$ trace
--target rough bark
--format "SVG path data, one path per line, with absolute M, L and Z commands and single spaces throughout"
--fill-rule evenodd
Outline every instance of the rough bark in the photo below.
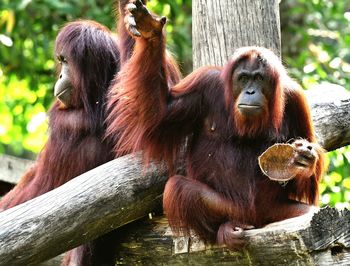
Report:
M 318 85 L 306 91 L 306 95 L 311 108 L 311 112 L 315 128 L 318 141 L 326 150 L 330 151 L 350 144 L 350 93 L 344 88 L 338 85 L 326 83 L 321 85 Z
M 92 170 L 56 189 L 26 203 L 0 213 L 0 265 L 35 265 L 50 258 L 107 232 L 145 216 L 159 206 L 166 177 L 165 173 L 157 170 L 155 166 L 143 171 L 137 158 L 125 156 Z M 151 222 L 138 222 L 122 229 L 125 236 L 118 248 L 118 262 L 128 265 L 137 265 L 186 264 L 201 263 L 208 265 L 215 262 L 232 265 L 273 264 L 289 263 L 327 265 L 348 265 L 350 257 L 350 211 L 339 212 L 333 209 L 328 208 L 314 216 L 310 223 L 312 214 L 270 225 L 262 229 L 252 230 L 247 233 L 248 248 L 242 252 L 234 252 L 221 247 L 206 246 L 195 238 L 175 238 L 173 243 L 171 231 L 168 227 L 166 220 Z
M 0 181 L 1 181 L 13 184 L 17 183 L 19 178 L 24 172 L 33 162 L 29 160 L 22 159 L 7 155 L 4 155 L 0 154 Z
M 133 156 L 125 156 L 90 171 L 80 176 L 60 187 L 32 200 L 0 213 L 0 265 L 33 265 L 46 260 L 96 237 L 130 222 L 145 216 L 159 204 L 166 178 L 166 174 L 154 166 L 142 171 L 140 162 Z
M 257 1 L 251 0 L 192 0 L 192 18 L 193 24 L 192 28 L 194 69 L 206 65 L 215 65 L 220 66 L 224 65 L 233 53 L 236 48 L 244 46 L 261 46 L 269 48 L 279 55 L 281 50 L 280 35 L 279 0 L 261 0 Z
M 236 252 L 222 247 L 206 245 L 194 237 L 189 238 L 181 237 L 174 238 L 164 218 L 133 223 L 124 228 L 125 237 L 118 247 L 118 256 L 117 263 L 128 265 L 349 265 L 350 257 L 350 214 L 348 210 L 339 211 L 329 208 L 324 208 L 314 215 L 310 213 L 306 215 L 268 225 L 264 228 L 247 231 L 245 238 L 249 244 L 242 252 Z

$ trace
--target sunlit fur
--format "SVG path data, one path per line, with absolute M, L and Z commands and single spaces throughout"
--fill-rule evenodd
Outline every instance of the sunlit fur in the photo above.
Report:
M 146 144 L 154 131 L 154 125 L 158 120 L 159 117 L 164 115 L 167 111 L 167 107 L 166 103 L 168 95 L 168 86 L 172 86 L 179 82 L 181 75 L 175 62 L 169 54 L 164 49 L 154 49 L 154 47 L 163 44 L 155 43 L 150 46 L 141 40 L 136 43 L 133 55 L 126 65 L 121 70 L 111 91 L 108 107 L 109 112 L 108 119 L 107 138 L 114 139 L 115 145 L 115 151 L 118 156 L 128 153 L 137 151 L 143 148 Z M 141 81 L 145 90 L 139 90 L 139 84 L 134 82 L 134 80 Z M 153 102 L 159 100 L 161 100 L 162 105 L 153 105 Z M 142 62 L 151 62 L 145 66 Z M 163 77 L 169 77 L 164 80 Z
M 267 178 L 260 170 L 257 161 L 258 156 L 273 144 L 300 138 L 306 139 L 317 147 L 309 109 L 303 92 L 299 85 L 289 78 L 278 58 L 269 50 L 258 47 L 250 47 L 239 49 L 233 56 L 232 60 L 223 67 L 204 67 L 195 71 L 173 86 L 169 79 L 164 49 L 165 41 L 163 37 L 149 42 L 141 37 L 136 39 L 135 49 L 132 57 L 124 66 L 113 89 L 114 99 L 108 104 L 113 114 L 109 116 L 108 136 L 116 138 L 115 150 L 118 154 L 142 149 L 145 162 L 154 159 L 168 162 L 170 173 L 175 174 L 180 154 L 185 156 L 187 177 L 177 175 L 170 177 L 164 192 L 163 205 L 173 232 L 188 234 L 192 230 L 205 241 L 214 242 L 227 238 L 227 221 L 231 222 L 233 226 L 242 226 L 246 224 L 260 227 L 268 223 L 300 215 L 308 211 L 310 206 L 296 201 L 302 201 L 308 204 L 317 204 L 318 196 L 318 184 L 323 172 L 323 151 L 317 148 L 319 159 L 304 172 L 312 174 L 306 177 L 303 173 L 283 186 Z M 232 76 L 236 68 L 245 60 L 255 60 L 259 56 L 266 64 L 266 78 L 270 80 L 272 95 L 266 96 L 263 116 L 253 121 L 237 114 L 236 100 L 232 94 Z

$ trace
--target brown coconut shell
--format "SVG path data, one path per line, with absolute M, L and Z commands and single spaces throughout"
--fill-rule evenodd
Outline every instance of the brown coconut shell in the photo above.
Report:
M 258 162 L 261 169 L 264 174 L 269 177 L 269 179 L 276 181 L 280 181 L 282 182 L 287 181 L 295 177 L 299 170 L 293 166 L 293 159 L 295 155 L 294 153 L 294 149 L 292 145 L 288 144 L 277 143 L 270 147 L 258 157 Z

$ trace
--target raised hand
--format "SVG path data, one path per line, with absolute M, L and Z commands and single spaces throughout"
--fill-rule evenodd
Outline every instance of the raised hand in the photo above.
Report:
M 142 37 L 146 39 L 152 39 L 153 37 L 157 37 L 161 35 L 163 27 L 166 22 L 166 17 L 160 17 L 152 15 L 146 7 L 141 0 L 133 0 L 128 3 L 126 7 L 126 12 L 124 21 L 127 29 L 132 36 L 138 37 Z
M 308 168 L 313 167 L 315 163 L 318 158 L 318 156 L 316 148 L 314 144 L 302 139 L 298 140 L 297 140 L 292 144 L 294 148 L 295 154 L 294 161 L 293 163 L 297 166 L 303 168 Z
M 298 170 L 298 175 L 296 176 L 307 178 L 311 176 L 315 173 L 317 162 L 319 158 L 319 152 L 321 152 L 322 148 L 320 148 L 317 144 L 311 143 L 304 139 L 300 139 L 293 142 L 292 145 L 294 149 L 294 156 L 291 167 L 292 166 L 296 167 Z

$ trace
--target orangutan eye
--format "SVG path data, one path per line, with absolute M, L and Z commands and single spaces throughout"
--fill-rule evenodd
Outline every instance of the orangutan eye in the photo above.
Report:
M 249 78 L 250 77 L 246 74 L 241 74 L 238 78 L 239 82 L 243 83 L 241 84 L 246 84 L 248 82 Z
M 263 81 L 264 79 L 264 77 L 260 74 L 256 74 L 255 76 L 255 80 L 258 81 Z
M 67 59 L 62 55 L 57 55 L 57 60 L 59 64 L 66 63 L 67 63 Z

